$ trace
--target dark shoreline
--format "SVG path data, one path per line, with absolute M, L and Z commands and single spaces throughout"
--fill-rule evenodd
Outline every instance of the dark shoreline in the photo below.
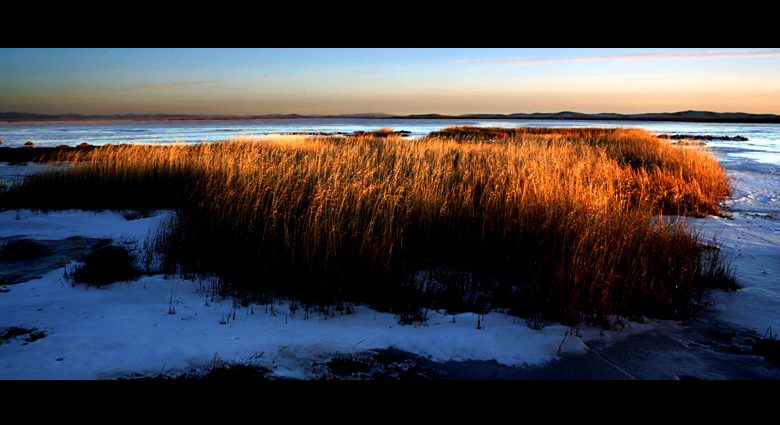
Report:
M 100 147 L 96 145 L 83 144 L 79 146 L 72 146 L 62 145 L 54 147 L 50 146 L 44 146 L 40 147 L 30 146 L 8 147 L 0 146 L 0 163 L 21 164 L 28 162 L 48 162 L 55 154 L 73 151 L 81 151 L 85 152 Z

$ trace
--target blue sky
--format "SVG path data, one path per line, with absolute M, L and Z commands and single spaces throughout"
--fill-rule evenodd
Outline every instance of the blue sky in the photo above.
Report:
M 407 49 L 175 49 L 159 48 L 155 49 L 0 49 L 0 112 L 110 114 L 143 113 L 247 115 L 279 113 L 324 114 L 375 112 L 398 114 L 530 113 L 559 111 L 636 113 L 699 110 L 780 114 L 780 48 L 597 49 L 489 49 L 485 48 Z

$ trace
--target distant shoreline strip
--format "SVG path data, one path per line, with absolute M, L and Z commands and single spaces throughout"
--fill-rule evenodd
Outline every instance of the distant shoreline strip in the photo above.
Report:
M 637 117 L 631 116 L 609 117 L 581 116 L 516 116 L 494 115 L 449 116 L 441 115 L 377 116 L 329 116 L 315 115 L 311 116 L 297 115 L 295 116 L 260 116 L 210 117 L 135 117 L 131 118 L 109 117 L 19 119 L 0 119 L 0 122 L 57 122 L 100 121 L 183 121 L 222 120 L 252 120 L 275 119 L 372 119 L 399 120 L 426 119 L 459 120 L 480 119 L 525 121 L 530 120 L 557 120 L 580 121 L 662 121 L 695 122 L 736 123 L 780 123 L 780 117 L 776 118 L 751 117 L 739 118 L 713 117 Z

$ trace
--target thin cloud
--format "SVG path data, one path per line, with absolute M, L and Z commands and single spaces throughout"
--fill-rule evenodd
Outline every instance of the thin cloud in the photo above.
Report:
M 366 76 L 284 76 L 282 77 L 270 77 L 248 78 L 228 80 L 201 81 L 178 83 L 167 83 L 139 85 L 123 88 L 111 89 L 108 91 L 115 92 L 127 92 L 149 90 L 156 90 L 208 85 L 212 85 L 241 82 L 246 83 L 253 83 L 264 82 L 268 83 L 279 82 L 311 81 L 334 80 L 338 80 L 347 79 L 352 80 L 358 78 L 366 78 Z
M 479 63 L 494 63 L 513 64 L 536 63 L 575 62 L 589 62 L 612 61 L 635 60 L 681 59 L 724 58 L 772 57 L 780 55 L 780 49 L 758 49 L 756 50 L 713 50 L 670 52 L 653 52 L 632 54 L 597 56 L 571 57 L 543 58 L 517 57 L 499 58 L 484 58 L 461 60 L 456 62 Z
M 222 84 L 231 82 L 229 79 L 224 81 L 201 81 L 181 83 L 171 83 L 153 84 L 134 86 L 126 88 L 116 89 L 110 91 L 117 92 L 125 92 L 132 91 L 151 90 L 166 89 L 196 86 L 207 85 Z

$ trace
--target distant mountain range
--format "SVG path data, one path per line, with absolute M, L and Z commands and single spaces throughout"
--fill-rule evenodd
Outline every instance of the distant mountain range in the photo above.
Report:
M 748 122 L 752 121 L 759 122 L 780 122 L 780 115 L 772 114 L 755 114 L 738 112 L 734 113 L 722 113 L 706 111 L 697 111 L 689 110 L 679 112 L 665 113 L 622 114 L 614 113 L 608 113 L 588 114 L 568 111 L 564 111 L 556 113 L 533 113 L 529 114 L 519 113 L 503 115 L 476 114 L 462 115 L 461 117 L 477 118 L 490 117 L 500 117 L 520 119 L 572 119 L 595 120 L 663 120 L 686 121 L 733 121 Z
M 780 115 L 773 114 L 725 113 L 689 110 L 680 112 L 631 114 L 605 113 L 589 114 L 567 111 L 552 113 L 477 114 L 450 115 L 432 114 L 398 115 L 379 113 L 362 113 L 354 114 L 320 115 L 278 114 L 235 116 L 213 115 L 140 114 L 108 115 L 92 115 L 70 114 L 51 115 L 30 113 L 10 112 L 0 112 L 0 121 L 57 121 L 80 120 L 188 120 L 219 119 L 310 118 L 386 118 L 427 119 L 487 119 L 565 119 L 588 120 L 658 120 L 681 121 L 748 122 L 780 123 Z

